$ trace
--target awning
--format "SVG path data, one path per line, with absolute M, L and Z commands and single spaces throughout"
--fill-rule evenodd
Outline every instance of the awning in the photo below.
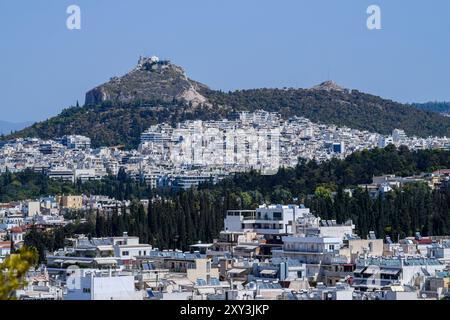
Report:
M 263 275 L 275 275 L 277 274 L 277 270 L 265 269 L 267 270 L 264 270 L 260 271 L 260 274 Z
M 232 269 L 227 272 L 230 274 L 240 274 L 246 271 L 245 269 Z
M 194 283 L 186 278 L 170 278 L 167 280 L 172 281 L 177 285 L 182 286 L 192 286 L 193 284 Z
M 403 286 L 394 286 L 394 285 L 390 287 L 391 291 L 396 292 L 403 292 L 405 291 Z
M 236 245 L 235 250 L 248 251 L 252 251 L 256 250 L 259 246 L 242 245 L 241 246 L 237 246 Z
M 376 274 L 380 272 L 380 268 L 374 267 L 367 267 L 367 269 L 362 273 L 367 274 Z
M 117 260 L 111 259 L 107 259 L 109 260 L 95 260 L 96 263 L 100 265 L 108 265 L 117 264 Z
M 63 262 L 65 263 L 64 264 L 91 264 L 92 262 L 93 261 L 77 260 L 67 260 Z
M 115 250 L 112 248 L 114 247 L 110 245 L 106 245 L 104 246 L 97 246 L 97 250 L 102 251 L 111 251 Z
M 402 270 L 398 269 L 381 269 L 381 271 L 379 271 L 383 274 L 392 275 L 396 275 Z
M 359 274 L 360 272 L 361 274 L 364 269 L 364 268 L 359 267 L 361 268 L 357 268 L 352 272 L 357 273 Z
M 199 294 L 215 294 L 216 292 L 214 288 L 199 288 L 197 289 Z

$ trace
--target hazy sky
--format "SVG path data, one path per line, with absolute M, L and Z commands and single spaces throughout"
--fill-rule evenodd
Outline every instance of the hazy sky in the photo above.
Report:
M 450 100 L 450 0 L 421 1 L 417 0 L 275 0 L 166 0 L 162 1 L 144 0 L 38 0 L 0 0 L 0 120 L 16 121 L 41 120 L 57 114 L 65 107 L 84 102 L 85 92 L 114 76 L 123 74 L 134 67 L 140 55 L 158 55 L 184 67 L 190 77 L 206 84 L 215 89 L 229 90 L 262 87 L 310 87 L 330 78 L 342 85 L 404 102 L 435 100 Z M 367 7 L 372 4 L 381 6 L 382 30 L 367 30 Z M 81 30 L 68 30 L 66 26 L 67 6 L 75 4 L 81 8 Z

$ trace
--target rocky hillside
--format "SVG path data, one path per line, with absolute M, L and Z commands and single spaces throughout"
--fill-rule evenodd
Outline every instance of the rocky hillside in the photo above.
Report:
M 167 61 L 159 61 L 156 57 L 140 59 L 138 65 L 130 72 L 122 77 L 114 78 L 87 93 L 85 106 L 68 108 L 57 116 L 31 126 L 5 138 L 5 139 L 29 136 L 47 138 L 55 138 L 67 134 L 82 134 L 91 137 L 94 146 L 107 145 L 123 145 L 130 148 L 137 146 L 141 133 L 152 124 L 163 122 L 175 123 L 189 119 L 221 119 L 235 111 L 254 111 L 260 109 L 280 113 L 285 119 L 294 115 L 306 117 L 318 123 L 331 124 L 388 134 L 395 128 L 404 129 L 408 135 L 429 136 L 450 136 L 450 118 L 361 92 L 343 88 L 329 81 L 309 89 L 266 89 L 240 90 L 227 93 L 210 89 L 206 86 L 188 78 L 182 68 Z
M 206 98 L 199 94 L 198 90 L 203 89 L 207 89 L 207 87 L 188 78 L 182 68 L 170 63 L 169 61 L 160 61 L 158 57 L 142 58 L 141 56 L 137 65 L 133 70 L 122 77 L 114 77 L 110 81 L 95 88 L 86 94 L 86 105 L 98 105 L 104 102 L 109 101 L 114 104 L 123 103 L 130 103 L 136 101 L 147 101 L 160 100 L 166 102 L 170 102 L 174 100 L 186 102 L 195 106 L 206 103 Z

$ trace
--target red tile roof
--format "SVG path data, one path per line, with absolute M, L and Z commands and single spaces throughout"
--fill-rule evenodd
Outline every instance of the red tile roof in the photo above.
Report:
M 442 170 L 438 170 L 434 172 L 432 173 L 434 174 L 449 175 L 450 175 L 450 169 L 440 169 Z
M 0 248 L 6 249 L 11 248 L 11 241 L 0 241 Z
M 15 227 L 11 228 L 10 232 L 13 233 L 22 233 L 23 231 L 22 227 L 16 226 L 18 227 Z
M 428 238 L 422 238 L 424 239 L 416 240 L 417 245 L 418 244 L 432 244 L 432 239 Z

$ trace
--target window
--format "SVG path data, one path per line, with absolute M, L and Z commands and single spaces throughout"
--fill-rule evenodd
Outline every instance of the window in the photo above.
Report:
M 273 219 L 276 220 L 281 220 L 282 218 L 282 213 L 280 212 L 274 212 L 273 215 Z
M 129 256 L 129 251 L 123 251 L 122 254 L 124 256 Z
M 83 293 L 90 293 L 91 291 L 91 289 L 89 288 L 83 288 Z

